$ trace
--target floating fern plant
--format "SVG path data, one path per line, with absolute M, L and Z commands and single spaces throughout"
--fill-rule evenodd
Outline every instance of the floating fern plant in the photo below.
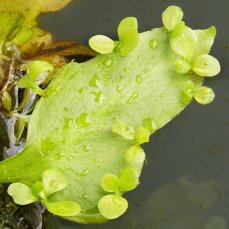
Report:
M 179 7 L 171 6 L 164 11 L 162 18 L 164 26 L 144 33 L 138 33 L 138 27 L 136 18 L 130 17 L 123 19 L 118 27 L 119 42 L 102 35 L 93 36 L 89 41 L 90 47 L 102 54 L 91 60 L 81 64 L 73 62 L 53 71 L 52 66 L 44 62 L 36 61 L 26 64 L 28 72 L 19 82 L 19 87 L 28 87 L 42 96 L 35 108 L 29 121 L 27 141 L 22 152 L 0 163 L 0 183 L 11 183 L 7 192 L 13 197 L 15 202 L 22 205 L 38 201 L 42 202 L 50 212 L 73 221 L 84 223 L 100 223 L 119 217 L 128 209 L 128 203 L 123 194 L 136 188 L 139 183 L 139 178 L 146 155 L 140 145 L 149 141 L 150 135 L 170 121 L 177 115 L 194 99 L 201 104 L 209 104 L 214 98 L 214 93 L 212 89 L 201 85 L 205 77 L 211 77 L 218 74 L 220 70 L 220 66 L 217 60 L 208 54 L 213 43 L 216 32 L 214 27 L 204 30 L 192 30 L 182 21 L 183 13 Z M 53 79 L 47 88 L 43 90 L 35 84 L 37 78 L 48 74 L 52 74 Z

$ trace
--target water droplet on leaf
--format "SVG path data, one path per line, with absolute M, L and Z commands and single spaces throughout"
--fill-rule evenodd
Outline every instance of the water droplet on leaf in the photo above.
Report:
M 131 104 L 138 96 L 138 92 L 134 91 L 131 96 L 127 101 L 128 104 Z
M 148 129 L 144 127 L 140 127 L 136 129 L 136 137 L 135 139 L 138 144 L 142 144 L 146 142 L 149 142 L 150 133 Z
M 88 173 L 88 169 L 84 169 L 80 174 L 80 176 L 86 176 Z
M 78 127 L 78 128 L 82 128 L 87 127 L 89 123 L 88 120 L 88 114 L 84 113 L 83 113 L 76 119 L 76 123 Z
M 112 59 L 108 58 L 106 58 L 103 63 L 106 68 L 107 66 L 107 68 L 111 66 L 112 64 Z
M 149 41 L 149 45 L 151 49 L 155 49 L 157 47 L 158 43 L 156 39 L 152 39 Z
M 142 148 L 137 145 L 134 145 L 129 148 L 128 149 L 125 153 L 125 160 L 134 166 L 140 165 L 141 167 L 142 165 L 142 164 L 145 159 L 145 154 Z
M 142 81 L 142 78 L 140 74 L 139 74 L 137 75 L 136 76 L 136 81 L 139 85 Z

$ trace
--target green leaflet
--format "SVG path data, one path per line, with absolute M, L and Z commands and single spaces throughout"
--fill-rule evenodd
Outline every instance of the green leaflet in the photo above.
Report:
M 102 188 L 105 190 L 103 191 L 114 193 L 120 193 L 119 186 L 119 179 L 116 175 L 112 174 L 106 174 L 103 178 L 101 182 Z
M 197 36 L 197 42 L 196 49 L 194 55 L 194 57 L 196 57 L 203 54 L 207 54 L 209 53 L 212 46 L 213 45 L 216 34 L 216 28 L 213 26 L 205 30 L 195 30 L 195 32 Z
M 162 21 L 165 27 L 168 31 L 170 31 L 174 30 L 176 26 L 180 23 L 183 17 L 183 12 L 181 8 L 176 6 L 170 6 L 163 12 L 162 17 Z
M 63 174 L 63 173 L 57 170 L 49 169 L 44 172 L 42 176 L 44 190 L 46 194 L 46 195 L 50 195 L 54 193 L 64 189 L 66 188 L 68 184 L 68 180 L 66 178 Z
M 90 47 L 96 51 L 102 54 L 106 54 L 112 52 L 114 50 L 115 46 L 115 42 L 111 39 L 108 37 L 101 35 L 97 35 L 90 38 L 89 43 Z
M 128 203 L 125 199 L 118 195 L 113 194 L 111 195 L 107 195 L 101 198 L 98 204 L 98 207 L 101 213 L 105 218 L 109 219 L 113 219 L 117 218 L 121 215 L 126 211 L 128 207 Z
M 71 201 L 66 201 L 50 202 L 48 197 L 54 193 L 58 192 L 64 189 L 68 186 L 68 182 L 64 174 L 60 170 L 54 169 L 49 169 L 44 171 L 42 175 L 42 181 L 38 181 L 30 187 L 22 183 L 17 182 L 10 185 L 8 189 L 8 194 L 13 197 L 16 204 L 22 205 L 26 205 L 40 200 L 44 204 L 45 204 L 48 210 L 54 214 L 61 216 L 74 216 L 80 214 L 81 208 L 79 204 L 75 202 Z
M 195 100 L 199 103 L 205 105 L 210 103 L 214 100 L 215 96 L 214 91 L 210 88 L 204 86 L 202 87 L 201 87 L 197 90 L 195 91 L 194 96 Z
M 138 27 L 138 23 L 136 18 L 132 17 L 128 17 L 124 19 L 123 19 L 119 25 L 118 28 L 118 33 L 120 44 L 119 42 L 118 48 L 121 54 L 121 55 L 125 56 L 129 53 L 135 49 L 139 41 Z
M 119 177 L 113 174 L 106 174 L 102 179 L 101 184 L 104 191 L 119 194 L 121 194 L 128 191 L 135 189 L 138 184 L 138 173 L 135 168 L 134 170 L 132 167 L 126 167 L 120 171 L 120 173 Z
M 195 73 L 201 76 L 210 77 L 217 75 L 220 72 L 221 68 L 219 63 L 217 59 L 211 56 L 206 54 L 202 54 L 202 55 L 197 56 L 194 61 L 192 65 L 192 68 Z
M 36 84 L 37 79 L 40 77 L 40 81 L 43 82 L 48 73 L 52 71 L 53 70 L 53 66 L 50 64 L 46 62 L 40 61 L 33 61 L 26 65 L 27 69 L 27 73 L 24 77 L 19 80 L 18 85 L 21 88 L 29 88 L 33 90 L 35 92 L 40 95 L 45 95 L 44 91 Z
M 81 210 L 80 205 L 72 201 L 64 201 L 51 203 L 46 201 L 45 204 L 48 210 L 54 214 L 60 216 L 74 216 L 79 214 Z
M 123 47 L 105 55 L 99 55 L 90 61 L 80 64 L 73 62 L 61 68 L 54 70 L 55 77 L 44 92 L 46 96 L 41 98 L 31 116 L 29 124 L 26 145 L 22 152 L 16 156 L 0 163 L 0 183 L 19 182 L 30 185 L 33 194 L 38 196 L 54 214 L 58 214 L 70 220 L 82 223 L 101 223 L 118 217 L 125 212 L 128 206 L 127 200 L 123 198 L 122 194 L 135 188 L 139 183 L 139 179 L 145 158 L 145 154 L 139 145 L 148 141 L 151 134 L 165 125 L 183 110 L 191 101 L 193 97 L 199 102 L 205 104 L 212 100 L 211 94 L 202 87 L 203 78 L 192 72 L 196 69 L 192 62 L 201 55 L 195 56 L 195 49 L 202 40 L 201 36 L 180 22 L 171 32 L 164 28 L 158 28 L 137 35 L 137 24 L 134 18 L 127 18 L 119 28 L 120 42 L 123 42 Z M 61 171 L 66 179 L 54 172 L 54 178 L 52 173 L 47 172 L 50 168 L 54 171 Z M 207 51 L 213 42 L 209 41 L 207 46 L 201 49 Z M 128 43 L 129 37 L 133 32 L 135 39 Z M 130 29 L 125 31 L 123 26 L 126 22 Z M 60 185 L 52 187 L 57 180 Z M 71 205 L 68 201 L 72 201 L 76 204 Z M 212 35 L 206 35 L 202 37 L 209 36 L 211 41 Z M 190 47 L 194 47 L 194 51 L 190 51 Z M 46 200 L 46 193 L 50 194 Z M 68 207 L 70 212 L 66 213 Z M 177 68 L 175 63 L 179 63 Z M 187 65 L 184 69 L 182 65 Z
M 33 194 L 31 190 L 27 185 L 20 183 L 13 183 L 15 184 L 11 184 L 8 189 L 8 194 L 12 196 L 14 200 L 14 202 L 21 205 L 25 205 L 38 201 L 38 198 L 35 196 Z
M 181 74 L 183 74 L 188 73 L 191 69 L 191 65 L 186 61 L 181 59 L 179 60 L 174 63 L 174 67 L 175 71 Z
M 184 58 L 184 59 L 191 60 L 192 57 L 196 47 L 197 41 L 197 37 L 193 30 L 186 26 L 182 26 L 175 28 L 175 29 L 171 34 L 169 39 L 171 47 L 174 51 L 175 52 Z
M 101 35 L 96 35 L 89 39 L 89 44 L 91 48 L 98 52 L 102 54 L 107 54 L 112 52 L 115 48 L 116 46 L 116 50 L 123 56 L 125 56 L 131 52 L 135 49 L 139 41 L 138 27 L 138 23 L 136 18 L 132 17 L 128 17 L 123 19 L 120 23 L 118 27 L 118 33 L 119 41 L 116 42 L 111 39 L 108 37 Z M 156 43 L 152 44 L 151 43 L 151 47 L 153 44 L 153 47 Z

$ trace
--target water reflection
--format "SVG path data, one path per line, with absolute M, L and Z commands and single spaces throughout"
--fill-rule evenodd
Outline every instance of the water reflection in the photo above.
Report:
M 227 227 L 225 219 L 220 216 L 214 215 L 214 209 L 221 201 L 219 193 L 220 193 L 220 183 L 212 179 L 199 182 L 195 182 L 187 177 L 183 177 L 173 183 L 167 184 L 158 189 L 139 203 L 137 202 L 138 211 L 134 211 L 134 206 L 131 206 L 126 214 L 118 220 L 113 221 L 103 225 L 81 225 L 73 223 L 65 222 L 61 220 L 53 221 L 49 221 L 49 225 L 47 225 L 47 229 L 54 228 L 54 223 L 56 228 L 61 229 L 79 228 L 90 229 L 124 228 L 135 229 L 226 229 Z
M 176 182 L 166 185 L 154 192 L 144 203 L 142 207 L 144 210 L 144 217 L 137 217 L 136 221 L 135 228 L 160 229 L 194 229 L 212 228 L 208 225 L 212 225 L 211 220 L 209 217 L 209 211 L 214 205 L 217 201 L 218 197 L 217 193 L 218 187 L 217 183 L 213 180 L 204 181 L 199 183 L 194 182 L 188 178 L 182 178 Z

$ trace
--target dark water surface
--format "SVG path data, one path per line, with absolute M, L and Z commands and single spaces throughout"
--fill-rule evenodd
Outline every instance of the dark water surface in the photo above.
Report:
M 147 162 L 143 170 L 139 187 L 128 194 L 129 210 L 120 218 L 103 225 L 82 225 L 66 221 L 56 217 L 50 217 L 46 226 L 49 229 L 98 229 L 181 229 L 229 229 L 229 223 L 229 64 L 229 0 L 194 0 L 190 1 L 152 0 L 73 0 L 71 4 L 61 12 L 42 16 L 40 20 L 41 26 L 54 34 L 55 39 L 72 39 L 85 44 L 92 35 L 101 34 L 116 38 L 116 29 L 120 20 L 127 16 L 134 16 L 138 18 L 140 31 L 146 30 L 161 26 L 161 14 L 168 5 L 175 4 L 181 6 L 184 11 L 186 24 L 195 29 L 206 28 L 214 24 L 219 31 L 211 54 L 220 60 L 222 67 L 221 74 L 213 79 L 206 80 L 204 84 L 213 88 L 216 94 L 216 98 L 213 103 L 207 106 L 201 106 L 194 102 L 178 117 L 151 137 L 150 143 L 143 145 L 147 155 Z

